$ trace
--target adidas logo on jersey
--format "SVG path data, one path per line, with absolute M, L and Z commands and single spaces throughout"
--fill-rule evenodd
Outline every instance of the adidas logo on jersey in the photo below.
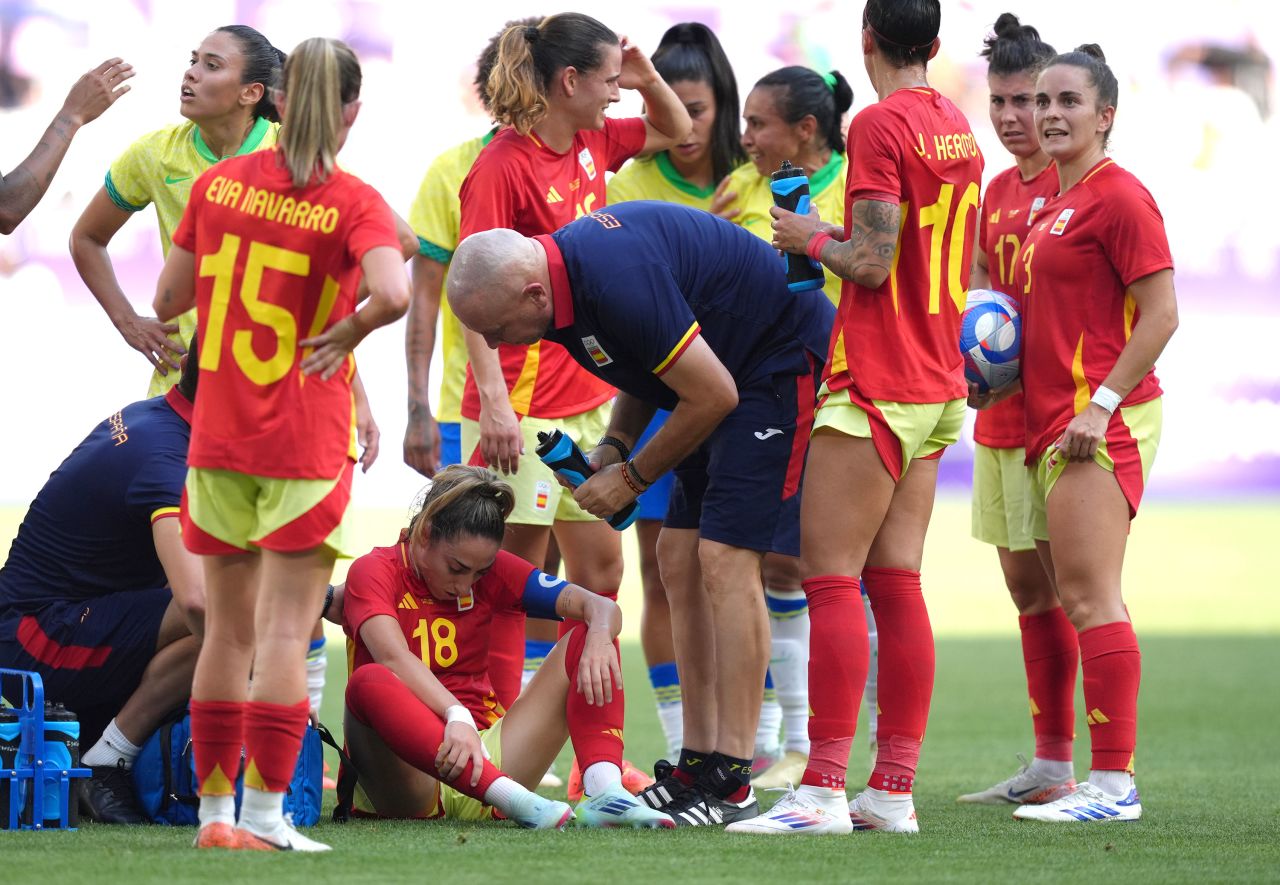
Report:
M 410 592 L 406 592 L 397 606 L 397 609 L 404 610 L 415 610 L 419 608 L 419 605 Z
M 561 202 L 565 199 L 560 194 L 554 186 L 551 186 L 546 195 L 546 202 L 550 204 Z

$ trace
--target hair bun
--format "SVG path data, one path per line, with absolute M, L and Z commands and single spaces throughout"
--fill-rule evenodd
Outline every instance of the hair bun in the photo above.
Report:
M 1000 15 L 995 22 L 993 30 L 997 37 L 1006 38 L 1018 36 L 1022 29 L 1020 21 L 1016 15 L 1010 12 L 1005 12 Z
M 1094 43 L 1079 45 L 1075 51 L 1085 54 L 1104 62 L 1106 61 L 1105 54 L 1099 45 Z
M 526 41 L 531 43 L 536 42 L 540 34 L 537 26 L 528 26 L 523 29 L 523 34 Z

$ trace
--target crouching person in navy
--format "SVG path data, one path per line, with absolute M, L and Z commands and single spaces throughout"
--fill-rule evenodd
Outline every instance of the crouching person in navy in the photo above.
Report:
M 187 702 L 203 629 L 204 589 L 200 561 L 183 547 L 177 516 L 187 470 L 186 461 L 198 369 L 195 360 L 187 359 L 179 383 L 165 395 L 130 404 L 103 420 L 55 470 L 29 507 L 0 574 L 0 667 L 39 672 L 49 701 L 61 702 L 80 716 L 82 741 L 96 740 L 80 760 L 94 772 L 81 794 L 86 811 L 98 822 L 144 823 L 129 773 L 140 746 L 167 713 Z
M 760 581 L 761 558 L 768 552 L 799 554 L 799 489 L 819 378 L 835 311 L 820 291 L 793 294 L 787 288 L 783 264 L 767 243 L 728 222 L 694 208 L 644 201 L 618 205 L 579 219 L 551 235 L 528 238 L 502 228 L 475 234 L 459 245 L 448 275 L 447 295 L 457 317 L 492 346 L 551 340 L 565 346 L 579 363 L 620 390 L 607 434 L 589 456 L 597 472 L 574 493 L 579 505 L 600 518 L 621 510 L 662 474 L 674 469 L 676 481 L 658 545 L 659 566 L 671 601 L 673 631 L 685 702 L 684 744 L 677 764 L 658 763 L 655 782 L 640 798 L 671 815 L 678 826 L 724 824 L 759 813 L 749 777 L 769 648 L 769 632 Z M 657 407 L 673 411 L 665 426 L 637 452 L 630 452 Z

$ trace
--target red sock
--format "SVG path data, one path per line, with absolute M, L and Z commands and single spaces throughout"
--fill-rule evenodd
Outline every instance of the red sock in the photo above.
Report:
M 310 708 L 309 701 L 305 698 L 295 704 L 285 705 L 254 701 L 246 702 L 244 710 L 245 786 L 264 791 L 279 793 L 285 792 L 294 775 Z
M 878 671 L 878 703 L 880 710 L 877 727 L 878 756 L 868 785 L 874 788 L 902 792 L 910 792 L 918 761 L 920 746 L 926 729 L 935 675 L 935 654 L 932 630 L 922 593 L 919 572 L 906 569 L 865 568 L 862 577 L 871 603 L 879 638 Z
M 349 678 L 345 696 L 347 709 L 363 724 L 372 729 L 402 759 L 416 768 L 442 780 L 435 764 L 436 755 L 444 738 L 445 722 L 422 703 L 399 678 L 383 665 L 371 663 L 357 668 Z M 478 785 L 470 785 L 473 764 L 469 762 L 459 776 L 448 784 L 466 795 L 481 800 L 494 781 L 504 774 L 486 759 Z
M 576 619 L 566 618 L 559 623 L 558 634 L 558 638 L 562 638 L 577 626 L 581 626 L 586 627 L 585 622 Z M 608 592 L 596 591 L 598 595 L 602 596 L 616 603 L 618 591 L 616 589 Z
M 1079 643 L 1075 629 L 1061 607 L 1056 607 L 1041 614 L 1019 617 L 1024 660 L 1036 746 L 1035 756 L 1040 759 L 1071 762 L 1074 736 L 1074 702 L 1076 674 L 1079 662 Z
M 1137 701 L 1141 670 L 1141 656 L 1136 636 L 1130 623 L 1126 621 L 1102 625 L 1078 633 L 1083 676 L 1083 687 L 1092 747 L 1092 770 L 1103 771 L 1133 770 L 1137 725 Z
M 581 772 L 596 762 L 610 762 L 621 767 L 622 759 L 625 702 L 622 690 L 614 686 L 611 701 L 602 706 L 590 705 L 577 689 L 578 669 L 585 645 L 587 629 L 584 625 L 570 632 L 565 657 L 565 670 L 570 682 L 566 705 L 566 719 L 574 752 Z
M 196 774 L 200 795 L 229 795 L 235 793 L 235 781 L 239 774 L 242 748 L 244 744 L 244 702 L 204 701 L 192 699 L 189 706 L 191 718 L 191 734 Z
M 504 709 L 509 709 L 520 693 L 524 661 L 526 614 L 513 608 L 493 611 L 490 629 L 490 647 L 488 660 L 490 680 L 498 700 Z
M 856 727 L 857 715 L 869 668 L 869 646 L 866 621 L 857 579 L 852 577 L 829 575 L 805 579 L 802 583 L 808 604 L 810 621 L 809 693 L 811 713 L 809 721 L 810 758 L 801 784 L 839 788 L 843 785 L 848 765 L 849 749 Z

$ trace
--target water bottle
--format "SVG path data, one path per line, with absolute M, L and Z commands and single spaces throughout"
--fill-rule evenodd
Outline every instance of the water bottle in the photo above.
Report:
M 20 740 L 20 724 L 18 714 L 10 708 L 0 708 L 0 769 L 13 770 L 16 766 Z M 10 806 L 11 794 L 15 793 L 20 809 L 14 820 L 15 827 L 23 816 L 29 816 L 29 811 L 26 807 L 27 796 L 25 782 L 10 778 L 0 778 L 0 829 L 10 829 Z
M 549 433 L 540 430 L 538 434 L 539 443 L 536 449 L 537 455 L 550 469 L 570 483 L 574 489 L 586 482 L 593 472 L 588 461 L 573 440 L 557 428 Z M 609 525 L 619 531 L 625 530 L 634 520 L 637 512 L 637 504 L 633 501 L 621 510 L 609 517 L 607 521 Z
M 51 774 L 78 767 L 80 726 L 77 717 L 61 703 L 45 705 L 44 748 L 45 772 Z M 61 781 L 55 777 L 44 781 L 43 818 L 42 825 L 46 828 L 61 828 Z M 73 786 L 68 793 L 67 827 L 75 827 L 78 823 L 78 811 L 77 792 Z
M 802 167 L 794 167 L 789 161 L 784 160 L 780 169 L 771 174 L 771 189 L 775 206 L 800 215 L 807 215 L 810 208 L 809 180 Z M 787 279 L 789 290 L 796 292 L 822 288 L 825 283 L 825 276 L 822 264 L 803 254 L 786 253 Z

